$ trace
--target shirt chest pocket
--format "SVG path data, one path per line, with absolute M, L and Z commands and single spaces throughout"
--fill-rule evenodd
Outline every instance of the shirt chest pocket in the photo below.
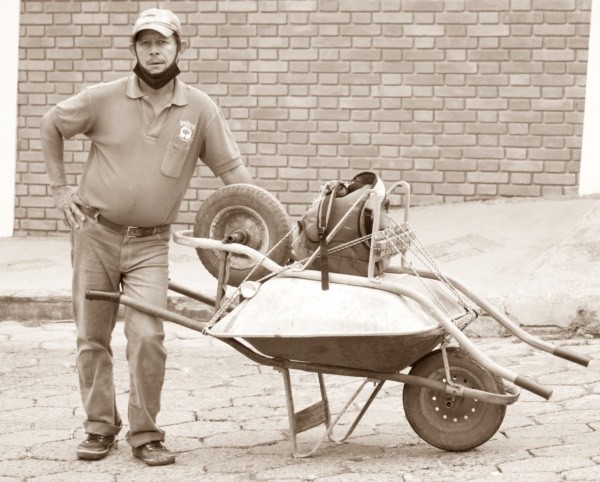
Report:
M 188 156 L 190 149 L 190 144 L 188 143 L 184 144 L 180 142 L 170 141 L 164 155 L 161 165 L 161 171 L 165 176 L 175 178 L 179 177 Z

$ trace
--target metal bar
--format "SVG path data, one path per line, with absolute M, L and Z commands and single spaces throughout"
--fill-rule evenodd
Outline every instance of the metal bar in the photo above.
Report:
M 88 300 L 98 300 L 109 301 L 122 304 L 135 309 L 143 313 L 160 318 L 164 320 L 173 322 L 196 331 L 204 332 L 207 326 L 207 322 L 196 321 L 189 318 L 155 306 L 145 302 L 134 299 L 119 292 L 108 292 L 92 290 L 88 290 L 85 295 Z
M 589 357 L 576 353 L 564 348 L 556 346 L 529 333 L 513 322 L 486 300 L 473 292 L 458 279 L 451 276 L 445 275 L 446 279 L 456 288 L 485 310 L 488 314 L 511 333 L 524 342 L 535 348 L 539 349 L 567 360 L 587 367 L 591 360 Z M 415 269 L 418 275 L 430 279 L 439 279 L 434 273 L 428 270 L 419 269 Z M 406 269 L 390 268 L 386 272 L 401 274 L 411 274 L 411 271 Z
M 404 222 L 408 222 L 409 218 L 410 198 L 411 194 L 410 185 L 405 181 L 398 181 L 391 186 L 386 193 L 386 196 L 390 196 L 395 189 L 399 186 L 403 187 L 407 192 L 400 194 L 406 198 L 402 201 L 404 204 Z
M 328 415 L 324 419 L 327 429 L 319 439 L 312 449 L 307 452 L 300 452 L 298 449 L 297 434 L 305 430 L 318 426 L 318 423 L 312 426 L 306 425 L 296 416 L 299 415 L 301 419 L 303 413 L 307 411 L 302 411 L 297 414 L 295 412 L 292 387 L 289 369 L 285 368 L 275 368 L 283 375 L 286 398 L 286 402 L 288 414 L 288 419 L 290 431 L 290 440 L 292 448 L 292 453 L 295 458 L 305 458 L 313 455 L 327 438 L 332 428 L 327 422 Z M 320 403 L 327 407 L 326 401 L 322 399 Z M 319 382 L 322 383 L 322 375 L 319 373 Z M 309 410 L 315 408 L 312 405 Z
M 325 385 L 323 373 L 318 373 L 318 378 L 321 395 L 321 397 L 325 405 L 324 410 L 325 408 L 325 415 L 326 417 L 325 424 L 328 428 L 331 423 L 330 409 L 329 402 Z
M 186 296 L 200 302 L 210 305 L 215 306 L 216 301 L 214 298 L 192 290 L 184 286 L 174 282 L 169 281 L 168 288 L 170 290 Z
M 192 230 L 177 231 L 173 235 L 173 240 L 179 244 L 189 246 L 198 249 L 208 249 L 227 252 L 246 256 L 270 271 L 276 272 L 283 267 L 259 252 L 245 245 L 234 243 L 224 243 L 221 241 L 205 238 L 194 238 Z
M 366 382 L 371 381 L 376 382 L 376 385 L 373 391 L 357 416 L 349 429 L 343 437 L 339 439 L 335 439 L 332 433 L 329 434 L 329 440 L 335 443 L 341 443 L 348 439 L 354 431 L 356 427 L 374 400 L 378 394 L 386 380 L 366 380 L 359 389 L 360 391 L 366 384 Z
M 288 419 L 290 435 L 290 440 L 292 448 L 292 453 L 294 457 L 298 456 L 296 433 L 296 422 L 293 395 L 290 378 L 289 370 L 285 368 L 277 367 L 275 368 L 282 374 L 284 382 L 284 386 L 286 397 L 286 403 L 288 415 Z
M 370 242 L 369 258 L 368 265 L 368 278 L 372 279 L 376 276 L 374 272 L 375 268 L 375 252 L 376 238 L 375 233 L 379 230 L 381 214 L 381 203 L 382 199 L 374 191 L 371 195 L 375 200 L 375 209 L 373 209 L 373 215 L 372 234 Z
M 496 394 L 480 390 L 463 387 L 456 389 L 442 382 L 402 373 L 386 373 L 367 370 L 301 362 L 270 358 L 252 350 L 237 340 L 230 338 L 221 338 L 222 341 L 228 344 L 245 356 L 256 363 L 277 368 L 291 369 L 314 373 L 324 373 L 335 375 L 393 381 L 414 385 L 448 395 L 461 396 L 472 399 L 476 398 L 484 402 L 502 405 L 508 405 L 513 403 L 518 399 L 519 393 Z
M 215 308 L 217 308 L 221 305 L 226 294 L 228 277 L 229 277 L 229 252 L 218 252 L 219 263 L 218 272 L 218 282 L 217 287 L 215 304 Z

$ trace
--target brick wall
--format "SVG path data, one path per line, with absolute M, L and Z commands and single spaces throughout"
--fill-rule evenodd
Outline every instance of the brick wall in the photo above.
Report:
M 387 182 L 403 179 L 411 183 L 416 203 L 436 203 L 505 196 L 545 196 L 576 193 L 580 157 L 591 0 L 271 0 L 169 1 L 165 2 L 106 1 L 23 1 L 21 23 L 16 233 L 40 235 L 65 231 L 49 195 L 39 138 L 39 119 L 51 106 L 87 86 L 129 74 L 132 64 L 128 48 L 131 25 L 141 10 L 157 6 L 174 10 L 184 23 L 184 34 L 192 44 L 180 64 L 183 80 L 206 91 L 224 110 L 244 157 L 258 183 L 276 194 L 294 217 L 303 212 L 323 180 L 347 178 L 363 170 L 377 170 Z M 201 166 L 182 204 L 179 227 L 192 223 L 201 200 L 220 184 Z M 83 137 L 66 142 L 66 168 L 69 181 L 76 184 L 86 157 L 87 142 Z

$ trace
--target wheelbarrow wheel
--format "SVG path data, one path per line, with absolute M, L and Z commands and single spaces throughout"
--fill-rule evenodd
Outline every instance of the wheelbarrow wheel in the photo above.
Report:
M 405 385 L 403 392 L 403 403 L 406 416 L 413 430 L 426 442 L 441 449 L 449 451 L 464 451 L 472 449 L 486 442 L 497 432 L 505 416 L 506 407 L 463 397 L 454 397 L 414 385 Z M 470 359 L 462 350 L 448 347 L 447 352 L 451 375 L 454 383 L 468 387 L 498 394 L 505 394 L 503 381 Z M 430 353 L 416 362 L 410 372 L 411 375 L 446 382 L 446 376 L 441 349 Z
M 229 238 L 229 242 L 236 242 L 248 246 L 265 255 L 270 252 L 268 258 L 282 265 L 289 261 L 291 254 L 291 225 L 286 210 L 276 197 L 261 187 L 248 184 L 232 184 L 220 188 L 209 196 L 202 204 L 196 215 L 193 233 L 194 237 L 208 238 L 221 241 Z M 264 268 L 259 268 L 252 272 L 256 264 L 253 260 L 243 255 L 229 253 L 229 274 L 227 285 L 238 286 L 252 273 L 248 280 L 258 280 L 270 272 Z M 197 253 L 204 266 L 216 279 L 219 274 L 220 252 L 197 248 Z

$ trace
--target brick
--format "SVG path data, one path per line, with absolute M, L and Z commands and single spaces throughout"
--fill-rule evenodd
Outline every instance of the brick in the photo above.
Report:
M 508 183 L 509 179 L 509 174 L 505 172 L 467 172 L 467 178 L 468 182 L 474 183 L 495 184 L 504 184 Z
M 57 226 L 56 221 L 49 220 L 33 219 L 20 219 L 19 224 L 20 228 L 24 230 L 39 231 L 51 232 L 56 230 Z
M 467 35 L 471 37 L 505 37 L 510 35 L 510 27 L 507 25 L 467 25 Z
M 532 0 L 532 5 L 533 9 L 538 10 L 575 10 L 575 0 Z
M 516 86 L 512 87 L 499 87 L 499 93 L 501 97 L 516 98 L 539 98 L 541 95 L 541 91 L 539 87 L 531 86 L 525 87 Z
M 417 183 L 421 182 L 430 183 L 438 183 L 443 182 L 444 173 L 436 171 L 420 171 L 415 170 L 411 171 L 403 172 L 402 179 L 410 183 Z
M 419 158 L 436 159 L 440 157 L 440 151 L 438 147 L 401 147 L 401 154 L 403 158 Z
M 435 163 L 435 169 L 442 171 L 473 171 L 476 169 L 477 165 L 476 161 L 462 159 L 458 160 L 439 159 Z
M 575 26 L 571 25 L 533 25 L 533 34 L 537 36 L 564 36 L 566 37 L 573 36 L 576 35 Z
M 463 151 L 464 157 L 468 159 L 503 159 L 505 154 L 504 149 L 497 147 L 492 148 L 478 147 L 466 147 Z
M 540 186 L 536 186 L 514 185 L 506 184 L 508 185 L 498 185 L 498 194 L 501 196 L 536 197 L 540 196 L 541 192 Z
M 466 10 L 471 11 L 494 11 L 509 10 L 509 0 L 466 0 L 465 4 Z
M 469 196 L 475 194 L 475 185 L 471 184 L 445 184 L 435 184 L 433 187 L 433 193 L 440 195 L 446 195 Z
M 535 184 L 556 185 L 574 185 L 576 181 L 576 175 L 571 173 L 534 173 L 533 176 L 533 181 Z

